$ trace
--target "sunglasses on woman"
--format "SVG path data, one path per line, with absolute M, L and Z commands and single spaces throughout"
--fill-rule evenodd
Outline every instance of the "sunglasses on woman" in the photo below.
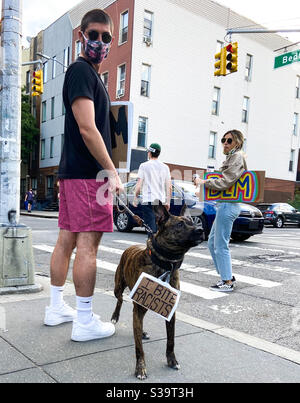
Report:
M 101 34 L 98 32 L 94 30 L 92 30 L 88 32 L 88 36 L 89 40 L 93 41 L 97 41 L 98 40 L 100 35 L 101 35 L 101 39 L 103 43 L 107 44 L 111 43 L 112 39 L 112 37 L 110 33 L 109 32 L 105 32 Z
M 232 138 L 222 138 L 221 143 L 224 144 L 227 142 L 227 144 L 230 144 L 228 145 L 232 144 L 233 140 Z

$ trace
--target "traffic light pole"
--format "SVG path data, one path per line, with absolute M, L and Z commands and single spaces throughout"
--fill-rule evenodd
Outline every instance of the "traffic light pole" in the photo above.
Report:
M 20 155 L 21 133 L 21 72 L 20 68 L 21 62 L 21 38 L 22 32 L 21 9 L 21 0 L 2 0 L 2 20 L 1 45 L 2 56 L 0 63 L 0 134 L 1 138 L 0 145 L 0 162 L 1 166 L 0 187 L 0 223 L 7 225 L 9 224 L 8 211 L 15 211 L 16 222 L 18 222 L 20 209 L 19 207 L 20 201 L 19 197 L 20 189 L 20 170 L 21 160 Z
M 0 295 L 9 293 L 34 292 L 40 291 L 42 287 L 34 285 L 34 263 L 30 228 L 19 224 L 20 210 L 20 180 L 21 158 L 21 48 L 22 26 L 22 0 L 2 0 L 2 12 L 0 60 Z

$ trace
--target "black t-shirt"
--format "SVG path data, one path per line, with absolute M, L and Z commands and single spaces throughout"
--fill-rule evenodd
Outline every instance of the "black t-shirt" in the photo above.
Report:
M 89 151 L 84 142 L 73 114 L 72 109 L 72 103 L 79 97 L 86 97 L 90 99 L 94 102 L 96 126 L 101 134 L 109 154 L 111 157 L 111 138 L 109 112 L 110 110 L 110 102 L 108 94 L 100 77 L 89 62 L 80 56 L 75 62 L 70 65 L 66 73 L 63 89 L 63 101 L 66 109 L 65 122 L 64 142 L 58 175 L 59 179 L 95 179 L 99 171 L 103 169 Z

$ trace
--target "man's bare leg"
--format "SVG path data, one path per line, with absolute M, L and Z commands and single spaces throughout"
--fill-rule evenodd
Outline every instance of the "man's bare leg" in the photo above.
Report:
M 99 232 L 88 232 L 84 233 L 79 233 L 76 242 L 77 250 L 73 268 L 73 279 L 76 291 L 76 295 L 82 297 L 91 297 L 94 293 L 95 284 L 96 280 L 96 260 L 99 244 L 101 240 L 103 233 Z
M 50 267 L 51 281 L 51 285 L 58 287 L 64 286 L 67 277 L 71 255 L 76 245 L 77 233 L 72 233 L 68 231 L 64 230 L 60 230 L 58 239 L 54 250 L 51 259 Z

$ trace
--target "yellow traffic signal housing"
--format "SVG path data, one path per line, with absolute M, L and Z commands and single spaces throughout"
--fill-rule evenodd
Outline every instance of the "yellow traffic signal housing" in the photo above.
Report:
M 214 65 L 215 66 L 215 70 L 214 75 L 217 76 L 225 76 L 226 74 L 226 49 L 224 48 L 222 48 L 220 52 L 216 54 L 215 55 L 215 60 L 217 60 Z
M 32 96 L 39 96 L 43 94 L 43 70 L 41 69 L 33 72 L 32 87 Z
M 238 68 L 238 43 L 236 42 L 234 43 L 230 43 L 226 48 L 226 52 L 227 54 L 226 59 L 228 62 L 226 66 L 226 69 L 230 71 L 230 73 L 232 73 L 237 72 Z

